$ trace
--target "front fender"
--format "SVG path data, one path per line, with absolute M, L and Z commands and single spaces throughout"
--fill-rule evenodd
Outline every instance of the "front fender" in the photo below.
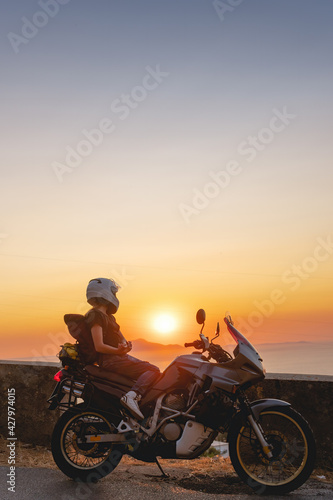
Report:
M 250 403 L 251 410 L 253 414 L 255 419 L 258 420 L 260 416 L 260 413 L 266 409 L 270 408 L 283 407 L 287 407 L 291 404 L 282 400 L 272 399 L 260 399 L 262 400 L 257 400 Z M 246 417 L 245 412 L 239 410 L 234 416 L 230 424 L 227 441 L 230 442 L 231 436 L 235 430 L 239 431 L 239 426 L 242 426 L 242 424 L 245 424 Z
M 286 402 L 282 400 L 274 399 L 260 399 L 262 400 L 257 400 L 250 403 L 251 409 L 253 413 L 255 418 L 258 419 L 261 412 L 267 408 L 269 407 L 286 406 L 290 406 L 290 403 Z

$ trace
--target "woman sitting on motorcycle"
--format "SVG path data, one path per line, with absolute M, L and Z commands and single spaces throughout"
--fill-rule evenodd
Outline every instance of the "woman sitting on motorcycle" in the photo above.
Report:
M 91 329 L 92 338 L 98 355 L 98 363 L 100 367 L 114 373 L 118 373 L 135 380 L 135 383 L 129 392 L 122 397 L 120 401 L 136 418 L 143 419 L 144 417 L 139 408 L 138 403 L 143 395 L 155 382 L 159 378 L 160 372 L 159 368 L 149 363 L 128 355 L 132 348 L 131 342 L 127 342 L 122 334 L 113 314 L 117 312 L 119 305 L 119 301 L 116 295 L 119 287 L 112 279 L 102 278 L 97 278 L 90 281 L 87 288 L 86 294 L 88 303 L 92 305 L 92 309 L 86 313 L 86 319 Z

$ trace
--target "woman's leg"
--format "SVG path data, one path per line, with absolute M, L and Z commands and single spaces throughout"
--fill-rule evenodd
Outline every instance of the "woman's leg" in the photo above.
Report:
M 136 379 L 136 381 L 131 390 L 142 396 L 143 396 L 150 387 L 156 382 L 160 375 L 160 371 L 158 367 L 148 362 L 139 360 L 130 356 L 129 357 L 131 360 L 132 365 L 127 372 L 131 378 Z
M 107 369 L 115 373 L 121 374 L 136 381 L 131 390 L 142 396 L 154 383 L 160 377 L 160 371 L 158 367 L 148 362 L 140 360 L 130 355 L 123 356 L 116 356 L 108 362 L 103 363 L 103 368 Z
M 116 356 L 109 361 L 103 363 L 103 367 L 115 373 L 120 373 L 136 381 L 132 387 L 120 400 L 121 404 L 127 408 L 136 418 L 141 420 L 145 417 L 140 410 L 138 403 L 147 390 L 149 389 L 160 376 L 160 370 L 156 366 L 128 355 Z

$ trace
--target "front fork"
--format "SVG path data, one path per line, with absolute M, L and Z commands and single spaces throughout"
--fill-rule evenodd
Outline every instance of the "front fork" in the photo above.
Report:
M 254 417 L 249 401 L 244 393 L 242 393 L 241 403 L 241 407 L 245 410 L 249 423 L 255 434 L 261 446 L 264 453 L 269 459 L 273 458 L 273 453 L 272 455 L 271 447 L 268 443 L 265 436 L 264 432 L 260 424 Z
M 273 456 L 271 449 L 265 438 L 263 431 L 260 425 L 261 424 L 258 424 L 254 418 L 250 413 L 247 418 L 263 450 L 263 451 L 270 460 Z

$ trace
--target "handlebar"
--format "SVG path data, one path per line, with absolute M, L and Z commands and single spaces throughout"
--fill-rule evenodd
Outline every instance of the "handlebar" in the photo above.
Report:
M 203 349 L 203 352 L 208 350 L 208 360 L 211 358 L 215 359 L 218 362 L 224 362 L 228 361 L 232 359 L 232 356 L 220 346 L 212 343 L 210 343 L 208 347 L 205 344 L 204 340 L 195 340 L 194 342 L 190 343 L 186 343 L 185 342 L 184 347 L 193 347 L 196 349 Z M 208 343 L 208 339 L 206 339 L 207 341 Z
M 184 347 L 193 347 L 197 349 L 201 349 L 204 348 L 203 342 L 201 340 L 197 340 L 191 343 L 186 343 L 185 342 Z

